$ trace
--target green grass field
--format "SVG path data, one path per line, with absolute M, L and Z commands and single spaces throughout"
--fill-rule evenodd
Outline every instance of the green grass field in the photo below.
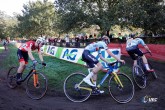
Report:
M 48 80 L 48 88 L 52 90 L 54 90 L 58 92 L 63 92 L 63 84 L 66 77 L 70 74 L 78 71 L 82 71 L 83 73 L 87 74 L 87 68 L 83 66 L 72 63 L 65 61 L 49 56 L 44 55 L 44 61 L 46 62 L 47 66 L 46 68 L 41 71 L 47 76 Z M 4 59 L 6 63 L 4 63 L 3 68 L 3 69 L 8 70 L 9 68 L 9 67 L 18 65 L 17 51 L 17 48 L 12 45 L 9 46 L 10 53 L 6 59 Z M 124 71 L 126 73 L 131 73 L 131 69 L 125 66 L 123 66 L 120 71 Z M 33 54 L 37 61 L 39 61 L 38 54 L 35 52 L 33 52 Z M 98 79 L 99 80 L 104 74 L 103 72 L 99 72 Z M 107 82 L 109 81 L 107 80 L 103 86 L 104 87 L 108 87 Z M 33 64 L 32 63 L 30 59 L 29 61 L 29 65 Z M 26 74 L 26 70 L 24 74 Z M 38 66 L 40 66 L 39 64 Z
M 2 44 L 0 44 L 0 54 L 4 49 L 4 48 Z

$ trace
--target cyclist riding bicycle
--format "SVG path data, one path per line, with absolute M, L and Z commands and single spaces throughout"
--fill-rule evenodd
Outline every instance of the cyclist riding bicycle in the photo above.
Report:
M 102 69 L 102 64 L 98 61 L 99 60 L 90 53 L 94 52 L 98 51 L 98 52 L 100 59 L 107 63 L 109 63 L 102 55 L 100 50 L 103 49 L 105 49 L 108 54 L 113 57 L 117 60 L 123 63 L 125 63 L 125 61 L 120 59 L 113 54 L 109 49 L 108 51 L 107 43 L 108 45 L 110 41 L 108 37 L 104 35 L 102 38 L 102 41 L 94 42 L 86 46 L 82 54 L 82 58 L 87 64 L 90 68 L 93 68 L 92 72 L 89 73 L 83 80 L 84 82 L 93 87 L 97 87 L 96 86 L 97 75 L 98 71 Z M 100 93 L 102 93 L 105 91 L 100 91 Z M 91 80 L 92 78 L 92 82 Z
M 27 42 L 22 44 L 18 49 L 17 54 L 19 62 L 19 66 L 17 72 L 17 83 L 20 84 L 19 80 L 20 82 L 22 78 L 22 74 L 25 68 L 28 63 L 28 57 L 30 57 L 30 58 L 33 62 L 33 64 L 36 64 L 37 62 L 34 57 L 33 58 L 32 51 L 33 51 L 37 49 L 38 50 L 38 54 L 40 59 L 42 63 L 42 65 L 46 66 L 46 62 L 45 64 L 41 53 L 41 48 L 45 43 L 46 42 L 44 38 L 40 37 L 35 41 L 29 41 Z
M 149 67 L 148 62 L 145 56 L 145 54 L 144 56 L 142 52 L 138 47 L 138 46 L 140 43 L 143 47 L 144 45 L 144 47 L 147 51 L 151 53 L 150 49 L 148 47 L 141 38 L 136 38 L 136 35 L 134 34 L 130 34 L 128 38 L 127 36 L 126 46 L 126 50 L 130 56 L 134 61 L 134 65 L 133 63 L 134 66 L 137 65 L 137 59 L 135 58 L 138 58 L 134 55 L 137 54 L 139 56 L 141 56 L 144 64 L 145 64 L 146 70 L 149 72 L 153 72 L 154 71 L 152 68 L 152 71 Z

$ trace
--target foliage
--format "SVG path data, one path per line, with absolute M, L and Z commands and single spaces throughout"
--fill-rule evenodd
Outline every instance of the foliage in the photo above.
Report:
M 58 28 L 62 28 L 62 31 L 66 32 L 71 31 L 75 28 L 81 29 L 82 28 L 87 27 L 91 25 L 97 25 L 100 27 L 100 31 L 104 32 L 105 30 L 109 30 L 112 26 L 117 25 L 121 25 L 122 27 L 126 27 L 130 28 L 133 26 L 137 28 L 143 28 L 145 32 L 162 33 L 164 32 L 164 26 L 165 12 L 164 7 L 163 0 L 112 0 L 56 0 L 55 3 L 56 3 L 56 7 L 58 11 L 58 15 L 60 16 L 60 21 L 62 22 L 59 22 Z
M 24 7 L 23 14 L 22 16 L 20 15 L 17 17 L 19 22 L 17 30 L 23 35 L 26 35 L 26 37 L 41 35 L 41 36 L 45 34 L 49 35 L 54 34 L 53 27 L 53 22 L 56 18 L 55 13 L 55 9 L 53 3 L 45 1 L 43 2 L 39 1 L 33 2 L 28 1 L 30 2 L 22 7 Z

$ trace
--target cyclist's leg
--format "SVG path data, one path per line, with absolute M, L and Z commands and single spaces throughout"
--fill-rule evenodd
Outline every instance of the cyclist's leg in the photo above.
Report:
M 142 51 L 139 50 L 141 49 L 137 49 L 136 52 L 138 55 L 139 56 L 141 56 L 144 64 L 147 71 L 153 71 L 151 70 L 150 70 L 147 59 L 145 56 L 146 55 L 143 55 Z
M 27 53 L 23 53 L 22 51 L 18 49 L 17 54 L 19 61 L 19 66 L 17 72 L 17 80 L 21 80 L 22 76 L 22 74 L 25 68 L 27 63 L 28 63 L 28 54 Z
M 137 65 L 137 59 L 135 55 L 135 50 L 129 50 L 131 51 L 127 51 L 127 52 L 134 62 L 133 66 Z
M 82 57 L 87 64 L 90 68 L 94 68 L 94 70 L 91 70 L 93 71 L 89 73 L 83 80 L 91 86 L 97 86 L 91 82 L 90 80 L 94 74 L 95 78 L 98 78 L 96 77 L 97 75 L 97 69 L 93 67 L 95 67 L 96 64 L 97 66 L 98 61 L 93 55 L 92 56 L 88 50 L 84 50 L 83 55 L 82 53 Z

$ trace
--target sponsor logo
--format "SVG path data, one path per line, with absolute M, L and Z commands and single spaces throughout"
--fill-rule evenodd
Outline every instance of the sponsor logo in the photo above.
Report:
M 53 46 L 49 46 L 47 52 L 47 53 L 51 55 L 55 55 L 55 47 Z
M 148 95 L 147 95 L 143 97 L 142 100 L 143 103 L 153 103 L 158 101 L 158 98 L 155 98 Z
M 78 51 L 77 49 L 73 49 L 69 51 L 69 49 L 67 49 L 64 51 L 64 55 L 63 53 L 62 58 L 68 58 L 66 59 L 74 61 L 76 58 Z

